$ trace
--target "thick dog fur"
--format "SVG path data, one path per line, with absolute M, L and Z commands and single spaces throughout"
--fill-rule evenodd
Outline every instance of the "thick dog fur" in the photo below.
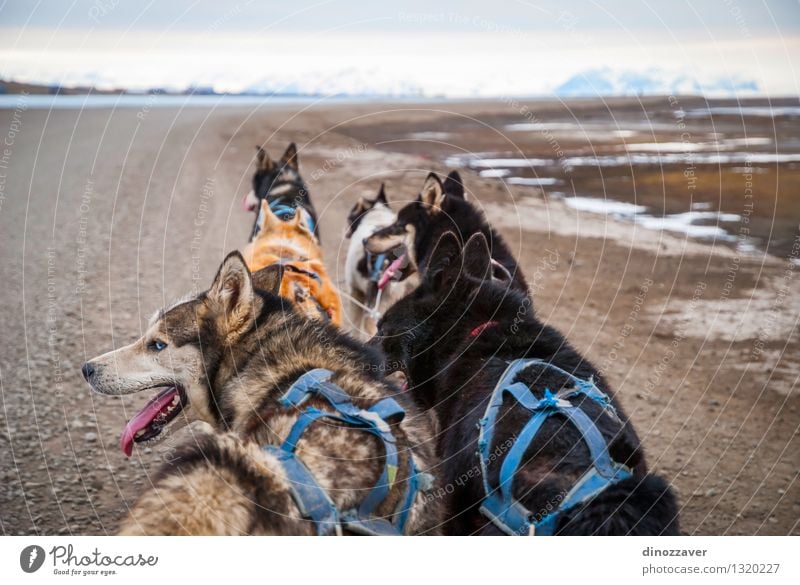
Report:
M 500 534 L 499 530 L 478 511 L 483 492 L 477 456 L 478 423 L 484 413 L 494 386 L 511 360 L 527 357 L 544 359 L 584 379 L 592 378 L 611 397 L 621 420 L 615 420 L 590 398 L 572 400 L 590 416 L 609 444 L 612 458 L 633 468 L 635 476 L 609 488 L 588 503 L 561 516 L 557 534 L 657 535 L 678 533 L 678 510 L 674 494 L 662 478 L 647 473 L 641 444 L 625 414 L 600 374 L 554 329 L 541 323 L 534 315 L 530 299 L 510 283 L 491 278 L 490 252 L 483 234 L 472 236 L 463 251 L 456 235 L 446 233 L 436 246 L 420 287 L 391 307 L 381 321 L 376 339 L 387 353 L 387 365 L 404 368 L 414 398 L 425 408 L 435 409 L 441 430 L 437 440 L 445 485 L 455 488 L 447 496 L 447 534 Z M 539 518 L 555 510 L 568 491 L 589 467 L 592 460 L 578 430 L 558 416 L 548 419 L 526 453 L 515 481 L 515 497 Z M 490 485 L 497 485 L 500 463 L 531 413 L 509 402 L 498 416 L 491 452 L 499 454 L 490 466 Z M 568 378 L 533 364 L 516 377 L 529 386 L 538 399 L 547 387 L 553 392 L 572 385 Z M 476 327 L 491 322 L 497 322 L 475 334 Z
M 396 222 L 376 232 L 365 241 L 365 248 L 371 253 L 375 254 L 403 248 L 408 256 L 408 265 L 403 270 L 401 279 L 417 272 L 423 272 L 435 244 L 442 235 L 452 231 L 465 243 L 473 234 L 482 233 L 490 245 L 494 270 L 497 276 L 504 277 L 510 274 L 516 287 L 527 292 L 527 285 L 515 258 L 501 237 L 490 226 L 481 212 L 465 199 L 463 184 L 457 172 L 453 170 L 443 184 L 434 172 L 428 176 L 416 201 L 409 203 L 400 210 Z
M 386 195 L 384 185 L 382 185 L 375 199 L 360 197 L 349 213 L 346 237 L 350 239 L 345 268 L 346 284 L 349 295 L 363 305 L 373 307 L 377 297 L 377 286 L 370 278 L 371 267 L 367 267 L 367 256 L 363 241 L 377 231 L 394 223 L 397 217 L 390 207 Z M 418 283 L 418 277 L 413 275 L 401 282 L 393 280 L 388 283 L 381 294 L 378 311 L 381 315 L 395 302 L 412 290 Z M 357 332 L 369 338 L 375 334 L 377 322 L 363 308 L 354 302 L 346 302 L 349 326 Z
M 280 160 L 276 162 L 272 160 L 262 146 L 256 146 L 257 151 L 256 162 L 257 166 L 252 181 L 252 190 L 243 198 L 243 206 L 246 211 L 255 212 L 256 216 L 250 237 L 250 242 L 256 237 L 260 229 L 259 222 L 261 205 L 262 201 L 272 202 L 279 199 L 295 208 L 300 207 L 306 210 L 313 221 L 315 235 L 319 238 L 319 226 L 317 213 L 312 203 L 306 186 L 300 174 L 299 167 L 299 159 L 295 143 L 290 143 Z
M 127 394 L 165 386 L 180 388 L 186 396 L 185 406 L 167 428 L 202 419 L 217 431 L 185 446 L 164 465 L 122 523 L 121 534 L 255 534 L 308 535 L 314 532 L 312 524 L 300 517 L 281 466 L 260 448 L 264 445 L 281 445 L 301 411 L 282 408 L 277 400 L 299 375 L 316 367 L 334 371 L 332 381 L 350 395 L 354 404 L 366 408 L 390 394 L 406 408 L 405 420 L 391 423 L 401 457 L 397 479 L 377 513 L 388 516 L 403 496 L 410 469 L 410 454 L 422 472 L 434 467 L 432 440 L 426 421 L 413 404 L 383 378 L 380 356 L 330 325 L 303 317 L 278 293 L 284 269 L 274 265 L 251 276 L 241 256 L 235 252 L 225 259 L 209 291 L 161 311 L 151 322 L 143 337 L 129 345 L 89 361 L 83 371 L 95 392 L 112 395 Z M 377 480 L 383 465 L 383 446 L 373 435 L 336 423 L 318 422 L 309 428 L 298 443 L 297 456 L 309 468 L 342 511 L 356 505 Z M 420 491 L 414 502 L 406 529 L 409 534 L 436 533 L 442 519 L 439 502 Z M 321 409 L 331 409 L 326 401 L 313 399 L 307 403 Z
M 280 290 L 280 295 L 291 300 L 309 317 L 329 319 L 335 325 L 341 325 L 342 309 L 339 294 L 328 274 L 323 261 L 321 248 L 314 234 L 308 230 L 304 216 L 305 210 L 299 207 L 293 219 L 283 221 L 273 214 L 267 202 L 261 201 L 261 215 L 263 219 L 263 224 L 257 237 L 244 249 L 243 254 L 249 269 L 254 272 L 273 264 L 282 263 L 286 268 Z

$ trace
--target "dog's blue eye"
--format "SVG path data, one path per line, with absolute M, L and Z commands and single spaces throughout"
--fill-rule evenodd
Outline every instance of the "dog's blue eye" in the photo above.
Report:
M 166 343 L 160 340 L 156 340 L 151 343 L 151 348 L 155 350 L 156 351 L 161 351 L 167 347 Z

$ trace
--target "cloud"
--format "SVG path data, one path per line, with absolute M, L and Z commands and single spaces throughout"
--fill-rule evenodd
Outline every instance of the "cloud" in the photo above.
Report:
M 122 87 L 143 90 L 154 87 L 181 90 L 192 86 L 212 87 L 219 92 L 252 91 L 286 93 L 478 97 L 538 95 L 587 95 L 673 92 L 727 94 L 747 92 L 776 95 L 799 95 L 800 89 L 791 56 L 800 53 L 800 40 L 796 37 L 676 43 L 671 39 L 648 38 L 634 44 L 617 34 L 600 34 L 578 38 L 562 31 L 531 35 L 526 32 L 427 34 L 357 34 L 336 32 L 323 35 L 280 33 L 267 35 L 134 32 L 122 35 L 107 31 L 63 31 L 25 30 L 15 48 L 0 49 L 0 78 L 59 85 L 95 85 L 104 88 Z

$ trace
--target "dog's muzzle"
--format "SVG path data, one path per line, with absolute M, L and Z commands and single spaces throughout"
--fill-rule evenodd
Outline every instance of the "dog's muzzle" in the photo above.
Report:
M 89 362 L 84 363 L 81 369 L 83 375 L 86 381 L 91 384 L 95 372 L 95 368 L 91 361 L 87 361 Z

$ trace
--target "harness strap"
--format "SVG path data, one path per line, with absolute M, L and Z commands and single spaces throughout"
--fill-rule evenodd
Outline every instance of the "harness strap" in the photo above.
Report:
M 280 258 L 274 263 L 283 267 L 288 271 L 294 272 L 296 273 L 305 275 L 311 278 L 321 284 L 322 282 L 320 275 L 313 271 L 302 268 L 293 263 L 295 261 L 288 259 L 284 258 Z
M 582 394 L 590 398 L 596 402 L 602 407 L 607 410 L 612 417 L 619 421 L 619 417 L 608 396 L 599 389 L 594 382 L 593 378 L 586 380 L 578 377 L 574 374 L 563 369 L 551 363 L 536 359 L 537 360 L 531 360 L 531 364 L 537 362 L 545 365 L 549 369 L 554 370 L 569 378 L 573 382 L 574 388 L 567 390 L 563 390 L 558 394 L 560 398 L 568 399 Z
M 296 208 L 283 202 L 283 199 L 274 199 L 269 205 L 270 208 L 275 215 L 281 220 L 286 221 L 293 218 L 296 212 Z
M 528 534 L 549 535 L 554 534 L 558 518 L 563 512 L 593 497 L 609 486 L 631 476 L 630 469 L 612 460 L 604 438 L 594 423 L 581 408 L 566 400 L 583 393 L 603 405 L 609 415 L 617 416 L 608 397 L 591 382 L 591 388 L 587 388 L 587 383 L 575 385 L 573 389 L 553 395 L 549 389 L 545 389 L 543 399 L 536 399 L 528 386 L 520 382 L 509 383 L 525 367 L 537 363 L 564 373 L 574 380 L 580 379 L 551 364 L 538 359 L 515 360 L 508 366 L 495 387 L 484 417 L 481 421 L 478 444 L 485 498 L 481 506 L 481 512 L 503 531 L 511 535 Z M 548 417 L 556 414 L 564 416 L 578 429 L 592 456 L 592 467 L 585 473 L 553 512 L 537 520 L 531 512 L 513 497 L 513 481 L 526 452 Z M 489 450 L 498 413 L 506 395 L 511 395 L 515 401 L 533 414 L 517 437 L 501 465 L 498 489 L 492 490 L 488 480 Z
M 270 192 L 279 187 L 287 185 L 296 188 L 298 194 L 303 195 L 306 193 L 305 183 L 293 181 L 279 181 L 271 184 L 266 196 L 270 208 L 275 215 L 284 221 L 293 218 L 297 211 L 297 195 L 290 197 L 285 194 L 277 195 L 270 199 Z M 316 227 L 313 219 L 309 213 L 307 216 L 307 225 L 310 231 L 314 232 Z
M 324 398 L 337 412 L 323 411 L 311 406 L 301 413 L 284 442 L 279 449 L 283 454 L 282 462 L 287 457 L 299 462 L 295 456 L 298 441 L 311 424 L 321 419 L 329 419 L 372 434 L 382 440 L 385 450 L 384 467 L 378 480 L 357 509 L 337 515 L 339 524 L 361 534 L 402 534 L 412 505 L 419 487 L 416 468 L 411 457 L 410 462 L 410 471 L 406 493 L 394 513 L 394 523 L 381 518 L 373 518 L 374 512 L 387 497 L 396 480 L 399 464 L 399 453 L 388 421 L 400 422 L 406 413 L 393 398 L 385 398 L 367 409 L 360 409 L 353 404 L 349 396 L 340 388 L 329 381 L 332 374 L 329 370 L 316 369 L 305 373 L 296 380 L 278 401 L 283 407 L 299 407 L 313 395 Z M 324 516 L 319 510 L 324 509 L 323 502 L 331 500 L 316 481 L 308 482 L 309 470 L 303 466 L 307 473 L 299 472 L 296 466 L 283 466 L 292 481 L 304 485 L 307 489 L 292 491 L 296 499 L 309 498 L 298 507 L 314 510 L 323 523 L 331 523 L 330 514 Z M 317 524 L 319 533 L 330 533 L 329 529 L 319 523 L 316 517 L 303 513 Z
M 560 413 L 565 415 L 576 428 L 581 432 L 584 442 L 589 449 L 592 459 L 593 466 L 601 476 L 607 479 L 613 479 L 619 470 L 619 464 L 613 461 L 608 450 L 608 446 L 604 438 L 592 419 L 580 408 L 576 406 L 570 405 L 570 407 L 559 409 Z
M 376 427 L 383 432 L 391 433 L 387 421 L 396 422 L 401 422 L 405 415 L 404 409 L 392 398 L 384 398 L 366 410 L 361 409 L 352 404 L 350 396 L 340 388 L 329 381 L 332 374 L 329 370 L 315 369 L 301 375 L 279 400 L 280 404 L 285 407 L 293 406 L 298 407 L 304 403 L 313 395 L 318 395 L 326 399 L 338 412 L 354 417 L 367 417 L 372 419 Z M 390 440 L 394 442 L 393 435 Z
M 387 257 L 387 253 L 376 254 L 371 266 L 370 276 L 370 280 L 375 283 L 378 283 L 380 280 L 385 262 Z M 368 258 L 372 255 L 367 251 Z
M 289 180 L 281 180 L 271 183 L 265 196 L 259 199 L 266 199 L 271 210 L 275 215 L 283 221 L 287 221 L 295 216 L 298 196 L 307 197 L 307 189 L 302 180 L 297 181 Z M 255 223 L 251 232 L 250 241 L 254 240 L 263 225 L 263 219 L 259 203 L 259 208 Z M 289 186 L 295 188 L 297 193 L 292 197 L 286 194 L 269 195 L 276 189 L 285 186 Z M 305 219 L 308 228 L 311 232 L 316 233 L 316 224 L 310 212 Z
M 590 468 L 579 480 L 562 501 L 559 509 L 543 517 L 536 523 L 535 534 L 542 536 L 550 536 L 555 534 L 559 517 L 562 513 L 590 500 L 612 485 L 633 475 L 623 465 L 613 478 L 602 477 L 596 468 Z
M 264 447 L 265 451 L 274 455 L 282 465 L 289 480 L 289 485 L 293 498 L 302 516 L 313 521 L 317 529 L 317 534 L 321 536 L 335 533 L 340 523 L 339 514 L 337 508 L 324 489 L 319 485 L 314 476 L 306 466 L 290 452 L 277 447 L 268 445 Z

